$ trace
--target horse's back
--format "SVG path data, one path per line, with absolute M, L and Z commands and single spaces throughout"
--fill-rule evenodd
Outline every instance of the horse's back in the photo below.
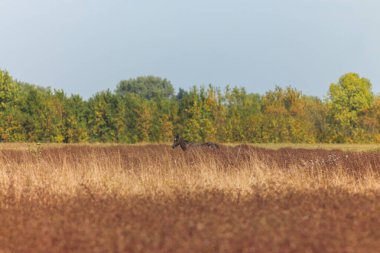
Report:
M 195 147 L 214 149 L 219 149 L 219 145 L 218 144 L 213 142 L 197 143 L 188 141 L 178 136 L 176 136 L 173 143 L 172 148 L 174 148 L 179 145 L 183 149 L 181 150 L 185 151 L 189 148 L 197 148 Z
M 211 142 L 207 142 L 205 143 L 204 143 L 200 146 L 205 146 L 212 149 L 219 149 L 219 145 L 216 143 Z

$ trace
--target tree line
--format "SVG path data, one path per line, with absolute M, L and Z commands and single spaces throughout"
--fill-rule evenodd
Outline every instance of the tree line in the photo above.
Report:
M 380 143 L 380 95 L 373 95 L 371 82 L 355 73 L 347 73 L 330 86 L 325 99 L 305 95 L 300 91 L 290 86 L 285 88 L 276 87 L 262 95 L 248 92 L 242 87 L 227 87 L 223 89 L 212 85 L 199 87 L 195 86 L 188 90 L 180 89 L 177 93 L 169 80 L 153 76 L 146 76 L 121 81 L 113 91 L 109 90 L 99 92 L 85 101 L 80 95 L 68 95 L 62 90 L 55 90 L 17 81 L 6 71 L 0 70 L 0 142 L 52 142 L 63 143 L 96 142 L 132 143 L 143 142 L 170 142 L 176 133 L 192 141 L 238 142 L 259 143 Z

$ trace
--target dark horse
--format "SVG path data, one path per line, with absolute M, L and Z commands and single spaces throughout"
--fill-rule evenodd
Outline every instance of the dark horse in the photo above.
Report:
M 177 147 L 179 145 L 183 151 L 186 151 L 188 148 L 193 147 L 206 147 L 212 149 L 219 149 L 219 145 L 215 143 L 211 142 L 199 143 L 190 142 L 184 139 L 178 135 L 176 135 L 172 146 L 173 149 Z

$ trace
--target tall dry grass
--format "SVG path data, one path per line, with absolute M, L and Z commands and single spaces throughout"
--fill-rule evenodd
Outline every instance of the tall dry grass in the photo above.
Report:
M 0 252 L 323 252 L 377 252 L 380 247 L 380 220 L 377 216 L 380 210 L 380 154 L 376 152 L 349 152 L 321 150 L 289 149 L 269 150 L 247 146 L 224 147 L 220 150 L 191 150 L 187 152 L 171 149 L 165 145 L 127 146 L 74 146 L 41 147 L 19 150 L 0 149 Z

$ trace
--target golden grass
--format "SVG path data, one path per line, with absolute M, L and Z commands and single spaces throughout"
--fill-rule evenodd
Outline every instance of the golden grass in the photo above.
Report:
M 380 210 L 380 152 L 349 152 L 325 150 L 291 149 L 270 150 L 248 146 L 223 147 L 219 150 L 192 150 L 185 152 L 170 149 L 168 145 L 144 145 L 136 146 L 114 145 L 42 145 L 31 146 L 25 143 L 26 147 L 0 148 L 0 247 L 0 252 L 64 252 L 377 252 L 380 247 L 380 220 L 377 216 Z
M 304 149 L 317 149 L 334 150 L 353 151 L 357 152 L 372 151 L 380 151 L 380 144 L 351 144 L 347 143 L 343 144 L 338 144 L 330 143 L 332 144 L 324 143 L 318 143 L 312 144 L 298 143 L 300 144 L 294 143 L 265 143 L 261 144 L 248 144 L 255 147 L 270 149 L 275 149 L 275 150 L 283 148 Z M 240 144 L 226 144 L 234 146 L 238 145 Z
M 318 143 L 312 144 L 298 143 L 257 143 L 253 144 L 249 143 L 245 145 L 248 145 L 254 147 L 277 150 L 282 148 L 305 149 L 319 149 L 332 150 L 353 151 L 357 152 L 374 151 L 380 151 L 380 144 L 351 144 L 347 143 L 343 144 L 338 144 Z M 30 151 L 39 149 L 58 148 L 66 146 L 75 147 L 87 146 L 98 147 L 102 147 L 129 146 L 133 147 L 151 145 L 148 143 L 141 143 L 129 145 L 110 143 L 97 143 L 85 144 L 81 143 L 75 144 L 68 144 L 46 143 L 0 143 L 0 150 L 21 150 Z M 241 145 L 240 143 L 224 143 L 225 146 L 233 147 Z M 170 146 L 172 143 L 163 143 Z

